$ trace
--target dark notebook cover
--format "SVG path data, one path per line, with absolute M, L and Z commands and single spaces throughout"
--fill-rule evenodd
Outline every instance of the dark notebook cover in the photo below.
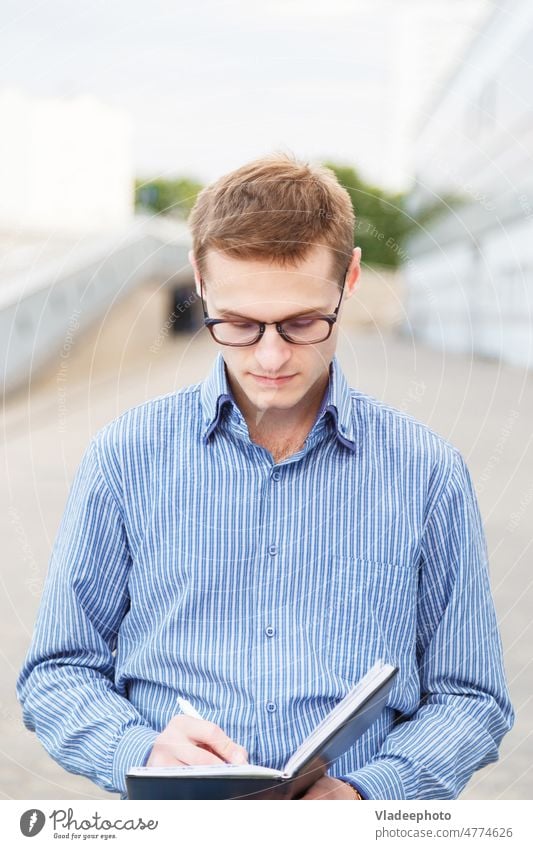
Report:
M 128 799 L 162 800 L 177 799 L 207 800 L 214 799 L 297 799 L 328 770 L 332 763 L 342 756 L 375 721 L 384 708 L 398 668 L 380 661 L 362 678 L 319 724 L 288 761 L 283 771 L 247 764 L 243 765 L 223 764 L 211 766 L 153 767 L 134 767 L 129 769 L 126 775 Z

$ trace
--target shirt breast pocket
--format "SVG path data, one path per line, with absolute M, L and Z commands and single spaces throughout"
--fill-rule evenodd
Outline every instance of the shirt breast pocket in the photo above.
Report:
M 416 574 L 410 566 L 372 561 L 356 557 L 338 555 L 332 557 L 329 579 L 325 594 L 324 631 L 323 637 L 329 661 L 339 675 L 354 682 L 367 671 L 376 660 L 381 659 L 405 669 L 410 665 L 415 652 L 416 634 Z

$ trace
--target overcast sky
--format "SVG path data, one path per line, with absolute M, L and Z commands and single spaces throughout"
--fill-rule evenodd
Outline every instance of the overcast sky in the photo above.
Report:
M 261 3 L 250 0 L 89 0 L 0 0 L 0 86 L 14 86 L 34 94 L 67 96 L 89 92 L 127 112 L 132 119 L 135 168 L 140 175 L 187 173 L 205 182 L 253 157 L 275 149 L 290 149 L 300 156 L 315 159 L 329 158 L 360 166 L 369 176 L 394 182 L 404 167 L 401 138 L 396 146 L 391 144 L 400 112 L 413 109 L 435 69 L 426 59 L 422 75 L 415 70 L 419 85 L 405 84 L 399 93 L 396 78 L 403 68 L 402 52 L 418 55 L 417 38 L 427 44 L 432 35 L 441 46 L 444 23 L 452 33 L 461 28 L 467 32 L 486 0 L 275 0 Z M 404 12 L 431 7 L 442 10 L 442 22 L 414 30 Z M 445 53 L 453 61 L 453 44 Z

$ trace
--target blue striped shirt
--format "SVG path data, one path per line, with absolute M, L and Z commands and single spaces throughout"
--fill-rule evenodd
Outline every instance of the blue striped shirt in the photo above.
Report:
M 301 450 L 280 462 L 250 439 L 247 426 L 228 385 L 224 361 L 220 353 L 207 380 L 132 408 L 101 429 L 90 442 L 73 482 L 54 545 L 33 638 L 16 686 L 26 727 L 35 731 L 48 753 L 67 770 L 87 776 L 101 787 L 124 795 L 126 768 L 145 764 L 156 737 L 179 711 L 176 699 L 181 695 L 249 752 L 250 762 L 281 769 L 293 751 L 379 657 L 401 669 L 381 718 L 329 770 L 329 775 L 349 781 L 368 799 L 456 798 L 475 770 L 497 759 L 499 742 L 513 722 L 487 568 L 485 539 L 470 475 L 459 452 L 425 425 L 349 387 L 336 357 L 331 363 L 329 381 L 317 418 Z

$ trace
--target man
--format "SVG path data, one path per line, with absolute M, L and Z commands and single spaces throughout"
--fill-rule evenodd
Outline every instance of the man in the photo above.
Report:
M 245 761 L 280 768 L 309 732 L 379 657 L 400 669 L 386 709 L 371 729 L 308 790 L 305 799 L 423 799 L 456 797 L 476 769 L 497 759 L 498 745 L 513 721 L 488 575 L 483 530 L 470 477 L 460 453 L 427 427 L 348 386 L 335 354 L 343 302 L 354 294 L 360 270 L 360 250 L 353 247 L 354 217 L 349 197 L 330 171 L 278 155 L 258 160 L 220 179 L 200 194 L 190 220 L 193 242 L 190 258 L 207 325 L 220 352 L 206 381 L 130 409 L 95 435 L 80 465 L 56 540 L 33 641 L 17 685 L 26 726 L 35 730 L 49 753 L 68 770 L 88 776 L 102 787 L 125 794 L 125 772 L 131 765 L 171 765 Z M 202 719 L 183 715 L 177 705 L 179 696 L 191 701 Z

